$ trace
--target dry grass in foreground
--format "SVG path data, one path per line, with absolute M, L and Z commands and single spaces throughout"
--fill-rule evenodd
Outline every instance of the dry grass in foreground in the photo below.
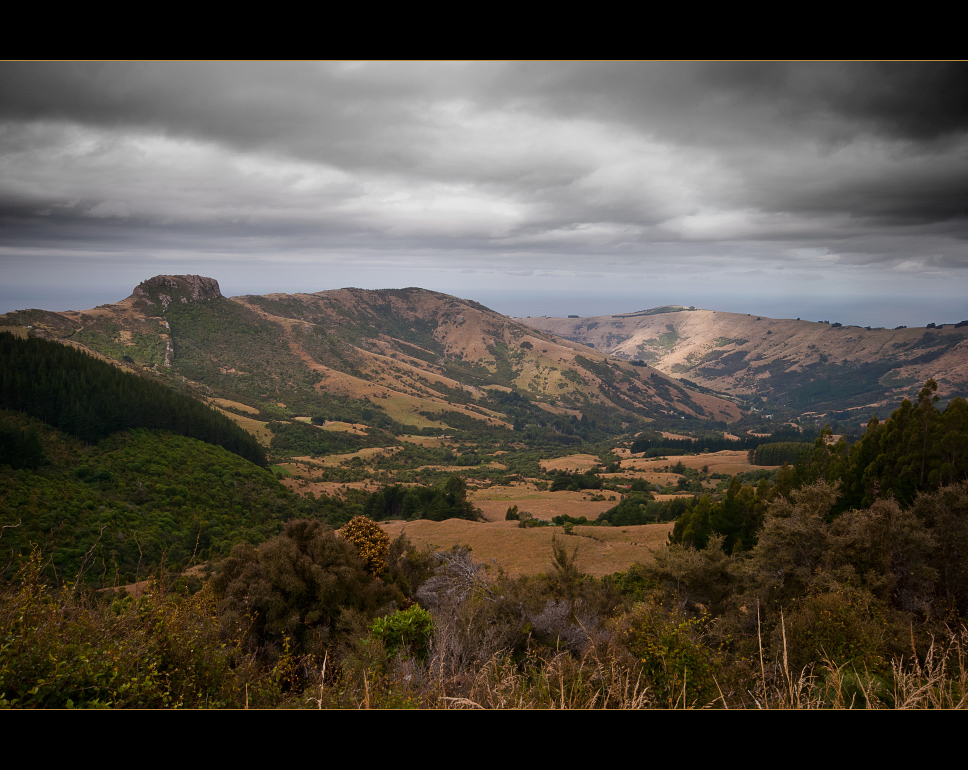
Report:
M 967 629 L 951 630 L 949 638 L 935 641 L 920 660 L 915 656 L 893 660 L 889 678 L 871 675 L 865 668 L 824 662 L 796 673 L 781 661 L 751 667 L 741 688 L 730 688 L 728 681 L 715 682 L 708 700 L 688 700 L 686 680 L 673 677 L 663 683 L 664 676 L 651 680 L 635 658 L 613 638 L 598 636 L 579 657 L 565 651 L 529 651 L 523 659 L 517 659 L 505 650 L 497 650 L 476 664 L 468 665 L 453 644 L 460 629 L 438 625 L 426 662 L 410 658 L 392 658 L 387 668 L 372 667 L 372 661 L 359 660 L 337 689 L 325 684 L 325 667 L 316 690 L 306 699 L 309 707 L 469 709 L 779 709 L 802 710 L 827 709 L 964 709 L 968 704 L 968 661 L 966 657 Z

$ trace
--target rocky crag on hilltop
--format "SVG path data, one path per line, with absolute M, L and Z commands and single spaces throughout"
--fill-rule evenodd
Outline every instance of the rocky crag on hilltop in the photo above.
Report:
M 141 300 L 150 306 L 156 301 L 160 303 L 165 312 L 173 301 L 179 301 L 186 304 L 191 301 L 200 301 L 223 298 L 218 283 L 215 279 L 196 275 L 183 275 L 179 276 L 165 275 L 160 275 L 143 282 L 133 290 L 131 297 L 134 301 Z

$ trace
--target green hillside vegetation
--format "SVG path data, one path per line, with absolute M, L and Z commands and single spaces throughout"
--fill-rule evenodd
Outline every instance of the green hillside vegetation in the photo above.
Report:
M 964 667 L 964 570 L 952 573 L 937 530 L 939 515 L 955 515 L 962 522 L 949 532 L 964 542 L 968 489 L 963 485 L 923 495 L 908 513 L 889 500 L 828 520 L 836 491 L 820 482 L 776 498 L 767 508 L 756 546 L 743 554 L 727 555 L 717 535 L 701 550 L 675 545 L 658 554 L 655 562 L 595 581 L 574 566 L 581 537 L 563 537 L 553 544 L 545 574 L 515 579 L 475 561 L 465 549 L 420 554 L 401 539 L 391 544 L 382 574 L 370 574 L 355 548 L 320 522 L 291 520 L 280 534 L 258 546 L 237 546 L 203 590 L 183 595 L 158 587 L 141 600 L 105 599 L 71 590 L 44 587 L 30 561 L 0 591 L 0 706 L 242 706 L 431 708 L 868 707 L 965 707 L 968 677 Z
M 398 445 L 397 438 L 435 428 L 459 440 L 493 445 L 496 441 L 562 448 L 607 441 L 643 427 L 697 427 L 707 409 L 733 420 L 740 412 L 710 392 L 702 403 L 684 385 L 633 365 L 587 354 L 574 356 L 567 345 L 471 302 L 419 289 L 372 291 L 350 289 L 312 294 L 223 297 L 215 280 L 198 276 L 159 276 L 142 282 L 125 301 L 86 312 L 22 311 L 0 319 L 30 335 L 47 335 L 85 345 L 120 362 L 152 369 L 152 378 L 194 397 L 232 400 L 257 411 L 244 415 L 269 426 L 275 435 L 270 448 L 278 457 L 342 454 L 363 448 Z M 367 435 L 316 435 L 291 424 L 296 417 L 367 425 Z M 107 422 L 106 431 L 139 426 L 141 422 L 113 424 L 109 406 L 97 416 L 75 415 L 74 422 Z M 170 423 L 148 426 L 184 433 L 183 425 Z M 85 440 L 95 441 L 107 433 L 85 433 Z M 62 427 L 77 433 L 88 429 L 82 424 Z
M 164 564 L 170 569 L 177 569 L 192 560 L 196 563 L 227 554 L 235 542 L 260 543 L 280 531 L 284 521 L 298 515 L 333 519 L 335 524 L 352 516 L 349 506 L 297 497 L 282 486 L 271 473 L 216 446 L 170 433 L 142 429 L 117 433 L 93 446 L 85 446 L 70 437 L 32 421 L 23 426 L 40 437 L 46 461 L 34 469 L 0 469 L 0 492 L 4 547 L 16 553 L 28 553 L 35 544 L 51 554 L 50 568 L 61 576 L 76 575 L 84 568 L 86 580 L 100 586 L 120 585 L 147 576 Z M 25 418 L 5 411 L 0 414 L 0 424 L 13 428 Z
M 0 466 L 7 465 L 14 469 L 30 468 L 34 470 L 49 460 L 44 451 L 40 430 L 37 422 L 12 413 L 0 413 Z
M 304 373 L 280 347 L 277 327 L 243 306 L 224 297 L 204 303 L 172 303 L 166 314 L 175 350 L 174 369 L 196 382 L 218 387 L 222 380 L 231 378 L 233 389 L 265 394 L 267 388 L 287 387 L 294 377 L 301 381 Z M 221 373 L 221 368 L 238 370 L 231 375 Z
M 470 317 L 481 306 L 415 289 L 224 299 L 211 279 L 163 276 L 141 285 L 130 300 L 142 316 L 138 330 L 123 329 L 122 312 L 96 310 L 56 332 L 158 370 L 139 377 L 60 345 L 0 334 L 0 462 L 0 575 L 0 706 L 261 707 L 810 707 L 967 705 L 968 405 L 958 397 L 940 409 L 933 380 L 884 421 L 834 443 L 828 428 L 813 442 L 760 412 L 729 425 L 739 442 L 722 437 L 728 426 L 687 416 L 703 397 L 641 367 L 580 355 L 528 342 L 509 319 Z M 493 535 L 551 537 L 528 526 L 558 527 L 543 573 L 516 577 L 476 560 L 467 547 L 415 549 L 404 536 L 391 543 L 375 520 L 456 519 L 459 528 L 480 517 L 467 490 L 495 484 L 551 504 L 610 506 L 595 519 L 560 515 L 545 523 L 513 504 Z M 650 562 L 598 580 L 580 572 L 578 555 L 585 544 L 639 536 L 624 529 L 673 520 L 669 545 Z M 266 451 L 229 419 L 163 384 L 240 402 L 273 432 L 269 452 L 297 496 L 266 468 Z M 655 456 L 742 449 L 768 468 L 733 476 L 710 472 L 705 459 L 671 458 L 665 468 L 624 458 L 623 449 Z M 865 396 L 877 371 L 843 369 L 804 385 L 803 404 Z M 313 361 L 351 375 L 329 391 Z M 559 464 L 581 471 L 546 471 L 547 460 L 579 453 L 593 456 Z M 131 596 L 116 587 L 151 577 L 147 593 Z M 313 485 L 367 480 L 367 491 Z M 732 339 L 724 338 L 719 364 L 733 364 Z M 471 319 L 472 340 L 450 333 Z M 167 330 L 174 350 L 171 370 L 165 364 Z M 183 567 L 205 563 L 211 571 L 184 573 Z M 40 314 L 34 320 L 56 326 L 59 318 Z M 660 503 L 655 492 L 684 494 Z
M 394 438 L 384 433 L 376 431 L 370 432 L 365 435 L 359 435 L 338 431 L 329 431 L 299 422 L 281 422 L 275 421 L 267 424 L 273 435 L 270 445 L 270 450 L 276 458 L 298 456 L 320 456 L 353 452 L 363 448 L 394 446 L 400 443 Z

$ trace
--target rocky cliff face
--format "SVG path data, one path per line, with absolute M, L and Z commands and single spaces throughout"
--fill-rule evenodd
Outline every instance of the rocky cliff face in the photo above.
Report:
M 218 282 L 212 278 L 196 275 L 159 275 L 142 282 L 132 292 L 132 298 L 148 305 L 162 304 L 162 312 L 166 311 L 172 302 L 188 303 L 222 298 Z

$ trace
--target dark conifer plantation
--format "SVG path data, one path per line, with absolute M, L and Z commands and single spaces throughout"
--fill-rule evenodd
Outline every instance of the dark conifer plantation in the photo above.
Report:
M 267 467 L 265 452 L 255 439 L 228 418 L 205 405 L 160 383 L 127 373 L 70 347 L 38 339 L 20 339 L 8 334 L 0 334 L 0 408 L 25 413 L 89 443 L 95 443 L 116 432 L 134 428 L 145 428 L 165 430 L 220 446 L 262 467 Z

